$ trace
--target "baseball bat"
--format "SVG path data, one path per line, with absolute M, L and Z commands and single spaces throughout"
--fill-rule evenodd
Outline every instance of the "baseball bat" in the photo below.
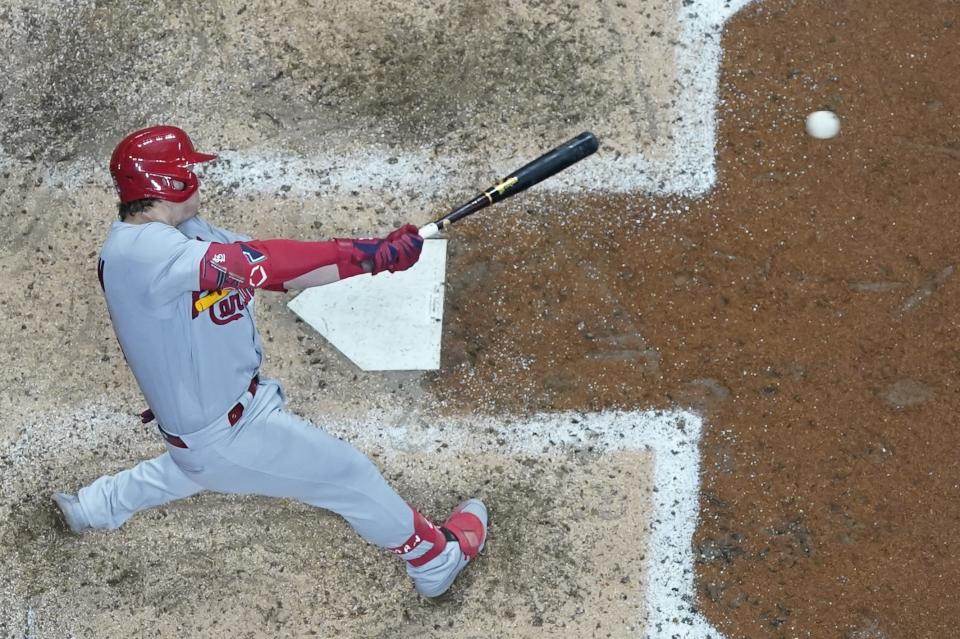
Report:
M 494 185 L 448 213 L 439 219 L 420 228 L 419 233 L 424 239 L 436 236 L 449 225 L 491 205 L 521 192 L 560 172 L 597 151 L 599 142 L 593 133 L 586 131 L 573 138 L 525 165 Z

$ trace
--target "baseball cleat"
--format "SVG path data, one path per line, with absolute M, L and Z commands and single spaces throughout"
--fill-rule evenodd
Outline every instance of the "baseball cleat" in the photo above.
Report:
M 92 528 L 83 512 L 81 505 L 77 496 L 60 493 L 54 493 L 53 499 L 61 511 L 66 522 L 70 530 L 75 533 L 79 533 Z
M 479 499 L 470 499 L 460 504 L 441 527 L 447 541 L 457 543 L 447 543 L 442 552 L 422 566 L 416 567 L 408 563 L 407 572 L 414 582 L 415 588 L 422 596 L 430 598 L 438 597 L 447 591 L 460 573 L 484 548 L 486 540 L 488 514 L 485 506 Z

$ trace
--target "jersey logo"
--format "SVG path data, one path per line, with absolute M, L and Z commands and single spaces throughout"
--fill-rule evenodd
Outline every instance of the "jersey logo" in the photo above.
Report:
M 245 244 L 240 244 L 242 253 L 250 264 L 256 264 L 265 260 L 266 259 L 266 255 L 256 250 Z
M 226 261 L 226 257 L 224 253 L 218 253 L 213 256 L 212 261 L 214 263 L 218 264 L 222 263 Z

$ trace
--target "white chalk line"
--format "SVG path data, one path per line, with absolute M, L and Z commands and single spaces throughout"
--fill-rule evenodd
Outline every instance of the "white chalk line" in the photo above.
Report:
M 593 452 L 648 451 L 653 454 L 653 474 L 652 513 L 644 571 L 647 578 L 644 627 L 648 638 L 695 639 L 721 639 L 722 635 L 695 611 L 695 574 L 692 542 L 699 512 L 701 417 L 687 411 L 633 411 L 629 412 L 567 413 L 542 414 L 527 418 L 472 419 L 448 424 L 446 429 L 426 428 L 412 431 L 407 427 L 385 428 L 372 434 L 367 422 L 350 425 L 349 438 L 353 441 L 386 444 L 399 450 L 434 450 L 438 441 L 450 440 L 449 431 L 487 433 L 488 440 L 470 441 L 468 451 L 503 450 L 549 457 L 562 455 L 567 450 L 590 448 Z

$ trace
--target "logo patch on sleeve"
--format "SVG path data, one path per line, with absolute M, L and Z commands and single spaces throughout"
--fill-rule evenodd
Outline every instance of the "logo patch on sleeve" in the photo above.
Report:
M 266 255 L 245 244 L 240 243 L 241 249 L 244 256 L 250 264 L 255 264 L 263 261 L 266 259 Z
M 251 271 L 249 281 L 250 286 L 257 287 L 261 286 L 266 281 L 268 277 L 266 270 L 261 266 L 255 266 Z

